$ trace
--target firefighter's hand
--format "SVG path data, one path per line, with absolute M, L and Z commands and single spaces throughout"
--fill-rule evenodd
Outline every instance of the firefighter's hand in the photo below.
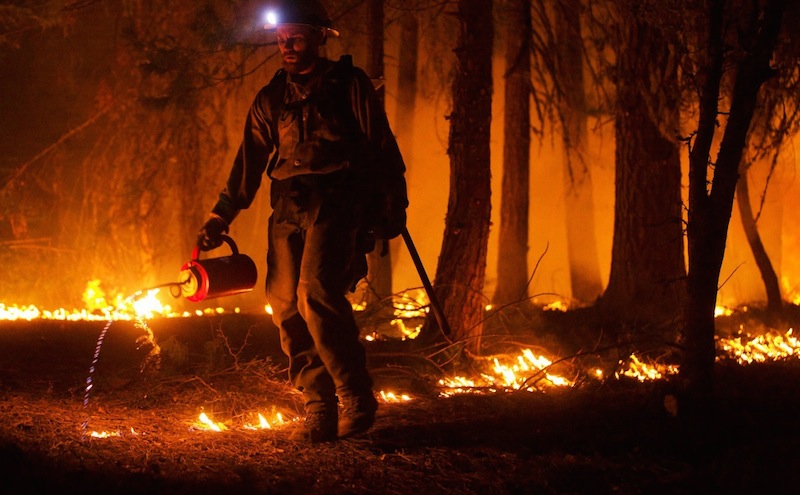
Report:
M 373 234 L 376 239 L 392 239 L 402 234 L 406 226 L 407 215 L 406 210 L 408 203 L 405 198 L 395 197 L 390 196 L 385 199 L 378 219 L 373 228 Z
M 203 251 L 208 251 L 219 247 L 223 242 L 222 235 L 229 232 L 229 227 L 227 223 L 219 217 L 215 216 L 212 216 L 199 231 L 197 239 L 197 246 Z

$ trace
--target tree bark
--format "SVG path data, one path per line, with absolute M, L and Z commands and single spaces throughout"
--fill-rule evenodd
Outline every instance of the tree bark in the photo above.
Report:
M 492 94 L 492 51 L 493 45 L 492 0 L 458 0 L 459 37 L 456 50 L 457 70 L 452 89 L 453 101 L 448 152 L 450 159 L 450 188 L 443 241 L 435 278 L 436 292 L 453 333 L 452 338 L 461 342 L 474 352 L 480 349 L 480 338 L 483 328 L 483 310 L 486 302 L 482 295 L 485 276 L 491 209 L 490 134 Z
M 753 213 L 750 201 L 749 186 L 746 174 L 737 181 L 736 197 L 742 223 L 745 234 L 765 286 L 767 301 L 767 309 L 772 313 L 777 313 L 782 307 L 782 299 L 779 280 L 769 256 L 762 241 Z
M 595 228 L 592 176 L 586 156 L 587 136 L 586 98 L 584 86 L 584 68 L 580 9 L 580 0 L 565 0 L 557 3 L 556 20 L 557 76 L 563 93 L 559 111 L 562 123 L 562 140 L 564 151 L 564 174 L 568 260 L 573 300 L 586 303 L 594 302 L 602 293 L 603 288 L 600 271 Z
M 688 296 L 685 304 L 683 327 L 685 346 L 681 374 L 685 393 L 690 403 L 700 411 L 705 410 L 704 404 L 709 401 L 713 390 L 713 370 L 715 359 L 715 336 L 714 314 L 719 276 L 724 255 L 728 228 L 739 172 L 739 166 L 761 86 L 772 74 L 770 62 L 782 21 L 784 4 L 781 0 L 767 2 L 752 36 L 752 42 L 737 65 L 729 113 L 716 162 L 710 193 L 707 182 L 711 146 L 718 123 L 721 81 L 726 60 L 723 40 L 724 0 L 710 0 L 708 39 L 708 68 L 700 95 L 700 118 L 694 143 L 690 154 L 688 223 L 687 227 L 689 262 L 687 281 Z
M 508 6 L 506 61 L 502 194 L 499 235 L 498 272 L 497 285 L 493 300 L 497 306 L 526 300 L 529 278 L 527 260 L 528 251 L 530 167 L 530 103 L 531 57 L 530 43 L 532 32 L 530 0 L 509 0 Z
M 418 50 L 419 25 L 416 15 L 410 12 L 403 15 L 400 21 L 401 25 L 400 46 L 398 60 L 398 103 L 396 113 L 396 125 L 395 130 L 400 148 L 403 153 L 407 169 L 413 169 L 413 164 L 414 119 L 416 108 L 417 82 Z
M 662 35 L 639 16 L 630 16 L 633 20 L 622 27 L 620 46 L 617 52 L 617 106 L 615 120 L 616 142 L 615 213 L 611 268 L 608 285 L 600 301 L 601 307 L 615 316 L 647 323 L 668 320 L 678 314 L 682 296 L 682 284 L 685 274 L 683 246 L 680 160 L 677 136 L 679 129 L 677 67 L 672 61 L 671 48 L 664 43 Z

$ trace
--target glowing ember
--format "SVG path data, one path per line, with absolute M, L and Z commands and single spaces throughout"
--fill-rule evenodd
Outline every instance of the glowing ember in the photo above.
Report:
M 407 394 L 396 394 L 393 392 L 386 392 L 382 390 L 380 392 L 380 396 L 383 401 L 388 403 L 392 403 L 407 402 L 411 401 L 413 399 Z
M 406 327 L 404 320 L 398 318 L 391 321 L 391 325 L 396 326 L 399 330 L 402 336 L 402 340 L 411 339 L 415 339 L 419 335 L 423 325 L 421 324 L 411 328 Z
M 121 436 L 120 432 L 113 432 L 101 431 L 103 432 L 92 431 L 89 436 L 93 438 L 104 438 L 119 437 Z
M 733 310 L 729 308 L 722 306 L 716 306 L 715 309 L 715 317 L 725 316 L 729 316 L 733 314 Z
M 559 311 L 566 312 L 568 309 L 568 304 L 562 301 L 556 301 L 547 305 L 543 309 L 546 311 Z

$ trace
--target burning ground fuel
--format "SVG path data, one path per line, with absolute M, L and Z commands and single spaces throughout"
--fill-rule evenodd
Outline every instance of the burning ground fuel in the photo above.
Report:
M 449 397 L 460 394 L 489 394 L 518 391 L 541 392 L 561 388 L 569 388 L 587 380 L 632 379 L 641 382 L 659 380 L 679 372 L 677 364 L 645 359 L 633 353 L 609 367 L 583 369 L 578 358 L 560 359 L 520 346 L 516 351 L 477 357 L 469 375 L 453 374 L 440 378 L 437 383 L 438 396 Z M 240 314 L 239 308 L 228 310 L 221 307 L 178 313 L 159 299 L 159 289 L 144 290 L 126 298 L 118 296 L 111 303 L 101 288 L 98 279 L 88 283 L 83 295 L 85 309 L 70 309 L 42 310 L 32 306 L 0 305 L 0 321 L 84 321 L 105 322 L 91 359 L 84 394 L 84 404 L 88 409 L 95 373 L 101 358 L 103 338 L 116 322 L 132 322 L 141 334 L 136 340 L 137 346 L 150 349 L 142 360 L 141 370 L 158 360 L 161 348 L 148 323 L 161 319 L 178 318 L 189 319 L 198 317 Z M 736 336 L 717 339 L 718 360 L 732 360 L 742 365 L 800 357 L 800 343 L 791 328 L 786 332 L 769 331 L 753 336 L 742 325 Z M 270 411 L 242 411 L 240 417 L 226 423 L 214 421 L 206 412 L 201 412 L 193 422 L 191 428 L 197 431 L 223 431 L 234 428 L 246 430 L 279 428 L 296 420 L 298 415 L 287 410 L 279 411 L 273 405 Z M 394 303 L 394 318 L 391 325 L 400 340 L 412 339 L 417 336 L 427 309 L 424 293 L 401 295 Z M 402 403 L 414 401 L 413 394 L 402 390 L 379 390 L 380 399 L 386 403 Z M 136 433 L 86 431 L 88 420 L 84 424 L 84 435 L 102 438 Z M 568 311 L 565 304 L 557 303 L 543 309 L 552 311 Z M 717 316 L 730 316 L 734 311 L 718 307 Z M 367 341 L 385 338 L 376 332 L 366 336 Z M 365 310 L 364 305 L 353 305 L 357 312 Z
M 678 454 L 660 452 L 675 447 L 675 417 L 667 401 L 647 399 L 680 370 L 662 354 L 619 351 L 620 359 L 591 360 L 585 355 L 557 355 L 544 345 L 504 344 L 502 351 L 474 358 L 468 370 L 437 374 L 424 372 L 423 359 L 396 350 L 413 343 L 427 304 L 420 294 L 405 294 L 380 325 L 369 326 L 369 307 L 355 307 L 365 326 L 365 344 L 370 350 L 380 405 L 378 421 L 368 440 L 309 448 L 287 441 L 293 425 L 302 417 L 299 397 L 286 383 L 284 362 L 267 307 L 260 315 L 216 306 L 180 313 L 166 305 L 167 293 L 147 290 L 132 298 L 107 297 L 96 283 L 88 285 L 81 310 L 45 310 L 29 306 L 0 305 L 0 391 L 0 450 L 3 476 L 35 488 L 19 493 L 48 493 L 68 485 L 85 492 L 145 493 L 390 493 L 647 493 L 671 493 L 662 487 L 685 486 L 693 468 Z M 726 320 L 727 336 L 716 341 L 721 369 L 735 377 L 736 397 L 741 396 L 741 376 L 770 365 L 791 367 L 800 351 L 793 330 L 778 331 L 754 324 L 744 310 L 720 314 L 720 321 L 741 316 L 741 323 Z M 759 428 L 744 428 L 754 420 L 752 410 L 726 406 L 718 428 L 724 436 L 735 430 L 738 442 Z M 772 452 L 744 453 L 742 445 L 722 456 L 735 465 L 757 458 L 778 466 L 777 453 L 786 453 L 782 443 Z M 759 383 L 750 387 L 758 392 L 758 412 L 780 420 L 787 399 L 764 400 L 768 388 Z M 749 471 L 732 467 L 702 478 L 713 479 Z M 569 314 L 563 304 L 542 311 L 553 318 Z M 388 365 L 380 359 L 393 352 L 400 356 Z M 791 389 L 793 381 L 780 376 L 780 387 Z M 740 487 L 739 479 L 724 486 Z

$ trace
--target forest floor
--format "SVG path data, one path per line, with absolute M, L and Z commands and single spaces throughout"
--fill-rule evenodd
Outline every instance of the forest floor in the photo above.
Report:
M 444 395 L 427 360 L 379 343 L 366 343 L 377 390 L 409 394 L 408 401 L 381 400 L 376 425 L 364 438 L 307 446 L 288 440 L 302 409 L 298 395 L 288 387 L 275 329 L 264 318 L 236 317 L 154 321 L 149 324 L 159 343 L 158 367 L 140 329 L 128 322 L 112 323 L 103 339 L 92 374 L 90 370 L 103 322 L 2 322 L 0 334 L 0 494 L 78 493 L 149 494 L 638 494 L 796 493 L 800 474 L 800 427 L 800 359 L 744 366 L 729 361 L 718 365 L 712 420 L 699 434 L 675 406 L 667 379 L 642 382 L 631 379 L 584 380 L 577 385 L 534 392 L 522 391 Z M 198 419 L 202 411 L 223 431 L 213 431 Z M 271 429 L 257 428 L 259 412 L 273 423 Z M 575 321 L 558 317 L 549 323 L 551 330 Z M 95 385 L 87 394 L 86 383 L 90 374 Z M 107 432 L 107 438 L 94 438 L 90 432 Z

